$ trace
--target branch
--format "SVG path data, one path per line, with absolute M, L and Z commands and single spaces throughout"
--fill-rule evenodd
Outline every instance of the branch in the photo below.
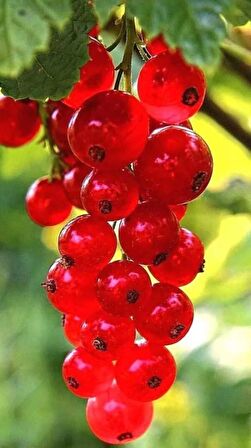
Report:
M 226 50 L 222 50 L 224 55 L 224 61 L 225 65 L 240 76 L 246 81 L 250 84 L 251 84 L 251 66 L 247 64 L 227 51 Z
M 232 115 L 231 115 L 226 112 L 219 106 L 208 96 L 206 96 L 203 106 L 201 110 L 203 112 L 214 120 L 218 123 L 227 131 L 240 142 L 251 152 L 251 133 L 245 131 L 241 125 L 234 119 Z

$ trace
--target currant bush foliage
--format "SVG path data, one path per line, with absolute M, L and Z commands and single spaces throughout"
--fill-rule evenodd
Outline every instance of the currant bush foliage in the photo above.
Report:
M 189 62 L 207 68 L 218 63 L 220 56 L 220 45 L 227 33 L 227 21 L 234 25 L 244 25 L 251 17 L 251 0 L 180 0 L 177 5 L 177 0 L 126 0 L 126 2 L 119 0 L 11 0 L 7 2 L 0 0 L 0 18 L 2 25 L 0 29 L 1 44 L 0 55 L 0 83 L 3 93 L 18 99 L 28 97 L 39 100 L 43 100 L 47 98 L 58 99 L 66 95 L 79 77 L 79 68 L 87 59 L 87 33 L 98 19 L 101 26 L 107 22 L 117 6 L 125 5 L 128 16 L 135 16 L 150 38 L 162 33 L 171 46 L 182 48 L 184 55 Z

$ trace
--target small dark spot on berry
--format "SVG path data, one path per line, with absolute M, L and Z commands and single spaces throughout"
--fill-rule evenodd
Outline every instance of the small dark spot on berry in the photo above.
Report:
M 61 324 L 63 328 L 65 326 L 65 322 L 66 318 L 65 314 L 62 314 L 61 317 Z
M 172 329 L 171 329 L 169 334 L 172 339 L 175 339 L 180 336 L 180 333 L 184 330 L 185 326 L 183 324 L 179 324 L 177 325 Z
M 131 304 L 132 304 L 136 303 L 139 297 L 139 292 L 135 290 L 129 290 L 127 294 L 127 302 Z
M 105 149 L 98 145 L 94 145 L 90 147 L 88 153 L 92 160 L 96 162 L 100 162 L 104 160 L 105 156 Z
M 206 172 L 199 171 L 195 176 L 194 175 L 192 186 L 192 191 L 195 192 L 199 191 L 200 190 L 202 186 L 205 181 L 206 177 Z
M 203 264 L 201 264 L 198 272 L 203 273 L 205 268 L 205 260 L 204 258 L 202 263 Z
M 167 256 L 167 253 L 161 253 L 157 255 L 156 256 L 153 261 L 153 263 L 156 267 L 157 266 L 166 260 Z
M 63 255 L 60 259 L 60 264 L 65 268 L 69 268 L 69 267 L 74 265 L 74 260 L 70 257 L 66 255 Z
M 92 343 L 93 347 L 97 350 L 102 351 L 106 351 L 107 349 L 107 345 L 104 340 L 98 337 L 94 339 Z
M 199 99 L 199 95 L 197 89 L 194 87 L 189 87 L 189 88 L 185 90 L 182 97 L 182 101 L 185 105 L 189 106 L 193 106 L 197 103 Z
M 55 280 L 49 280 L 46 282 L 41 283 L 41 286 L 45 288 L 46 288 L 47 292 L 54 293 L 56 290 L 56 284 Z
M 132 439 L 133 437 L 133 436 L 131 432 L 127 432 L 120 434 L 117 438 L 118 441 L 124 441 L 122 440 Z
M 80 388 L 78 387 L 80 386 L 78 381 L 73 377 L 68 377 L 67 380 L 68 385 L 73 388 L 76 389 Z
M 147 385 L 152 389 L 159 387 L 162 381 L 163 380 L 159 377 L 157 376 L 153 376 L 147 381 Z
M 105 214 L 109 214 L 112 210 L 112 203 L 110 201 L 106 200 L 101 200 L 99 203 L 99 209 L 101 213 Z

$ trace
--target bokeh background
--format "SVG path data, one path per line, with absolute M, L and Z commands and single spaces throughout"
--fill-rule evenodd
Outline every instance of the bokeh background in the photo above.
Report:
M 206 265 L 204 274 L 199 274 L 196 280 L 184 289 L 195 304 L 196 316 L 191 332 L 176 346 L 170 347 L 178 362 L 178 377 L 175 385 L 167 395 L 155 403 L 155 418 L 151 428 L 145 436 L 130 446 L 134 448 L 168 447 L 173 448 L 251 448 L 251 442 L 251 268 L 251 147 L 244 146 L 235 138 L 234 131 L 227 132 L 218 124 L 218 118 L 200 112 L 192 121 L 195 130 L 208 142 L 213 154 L 215 165 L 214 174 L 208 190 L 200 199 L 191 204 L 182 225 L 197 233 L 206 245 Z M 98 448 L 106 445 L 96 439 L 88 429 L 84 418 L 85 401 L 72 396 L 65 387 L 61 378 L 61 365 L 66 353 L 72 348 L 63 338 L 59 314 L 51 308 L 40 285 L 46 274 L 48 267 L 56 257 L 56 241 L 61 226 L 41 229 L 28 220 L 24 207 L 24 199 L 28 186 L 38 177 L 47 173 L 50 161 L 48 155 L 38 140 L 19 149 L 0 148 L 0 184 L 1 206 L 0 231 L 0 291 L 0 448 Z M 251 132 L 251 84 L 230 65 L 224 64 L 209 79 L 210 98 L 224 111 L 229 112 L 246 133 Z

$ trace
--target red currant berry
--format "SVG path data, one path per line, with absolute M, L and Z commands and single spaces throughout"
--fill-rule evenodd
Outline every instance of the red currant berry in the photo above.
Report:
M 161 128 L 169 126 L 166 124 L 168 123 L 160 122 L 152 118 L 150 118 L 149 125 L 150 133 Z M 188 120 L 186 120 L 182 122 L 177 124 L 177 126 L 180 126 L 188 129 L 193 130 L 191 122 Z
M 46 287 L 48 299 L 58 311 L 65 313 L 73 314 L 83 318 L 89 315 L 89 313 L 94 312 L 99 308 L 95 293 L 95 281 L 98 274 L 94 271 L 89 272 L 83 271 L 81 266 L 75 264 L 75 262 L 69 257 L 64 256 L 53 263 L 47 275 L 46 282 L 42 285 Z
M 52 114 L 49 119 L 48 124 L 52 139 L 60 151 L 68 153 L 71 153 L 71 151 L 68 140 L 67 135 L 68 126 L 70 121 L 73 114 L 73 110 L 69 107 L 62 103 L 58 103 L 60 104 L 53 110 Z
M 92 315 L 87 319 L 84 320 L 81 331 L 81 343 L 87 351 L 100 358 L 113 360 L 117 359 L 119 353 L 125 345 L 134 343 L 135 337 L 135 326 L 132 320 L 129 318 L 114 316 L 103 311 L 101 311 Z
M 165 41 L 163 36 L 161 34 L 152 39 L 147 43 L 147 48 L 151 55 L 156 55 L 163 52 L 168 50 L 171 51 L 172 51 L 168 45 Z M 173 51 L 175 51 L 174 49 Z
M 58 157 L 70 168 L 74 167 L 75 165 L 79 164 L 79 160 L 76 158 L 71 150 L 67 151 L 58 151 Z
M 168 350 L 163 347 L 159 347 L 145 343 L 138 345 L 134 345 L 128 348 L 126 352 L 118 360 L 115 369 L 115 377 L 118 384 L 123 393 L 131 399 L 134 400 L 143 402 L 155 400 L 164 395 L 171 388 L 176 376 L 176 366 L 174 358 Z
M 204 140 L 199 136 L 193 132 L 187 129 L 175 126 L 170 126 L 154 132 L 149 138 L 145 151 L 135 164 L 135 174 L 143 194 L 154 198 L 159 199 L 168 204 L 179 204 L 191 201 L 197 197 L 204 191 L 210 180 L 213 168 L 213 162 L 210 150 Z
M 175 215 L 180 222 L 185 215 L 187 210 L 187 204 L 180 204 L 178 205 L 169 205 L 169 207 L 171 210 Z
M 15 100 L 9 97 L 1 96 L 0 99 L 0 144 L 5 146 L 14 147 L 22 146 L 32 140 L 38 132 L 41 124 L 38 108 L 38 104 L 34 101 L 28 100 Z
M 96 216 L 109 221 L 118 220 L 127 216 L 136 208 L 139 197 L 139 191 L 137 183 L 133 174 L 128 169 L 112 172 L 102 172 L 94 170 L 85 180 L 82 186 L 81 193 L 81 197 L 84 208 L 92 215 Z
M 199 238 L 189 230 L 182 228 L 179 234 L 179 241 L 178 243 L 164 262 L 158 266 L 150 266 L 149 268 L 152 274 L 157 279 L 162 282 L 177 286 L 182 286 L 188 284 L 195 278 L 198 273 L 203 271 L 204 261 L 204 248 Z
M 112 362 L 101 360 L 93 356 L 81 347 L 77 347 L 68 354 L 64 361 L 62 369 L 63 378 L 69 390 L 75 395 L 82 398 L 86 398 L 94 396 L 106 391 L 112 382 L 114 377 L 114 370 Z
M 68 96 L 62 101 L 67 105 L 74 109 L 80 108 L 85 100 L 97 93 L 112 88 L 115 73 L 112 59 L 102 44 L 94 39 L 92 39 L 88 46 L 89 58 L 90 58 L 88 62 L 84 64 L 80 71 L 80 80 L 76 83 Z
M 75 346 L 79 346 L 81 344 L 80 339 L 80 333 L 83 321 L 83 316 L 82 318 L 78 316 L 71 314 L 63 314 L 62 317 L 62 324 L 65 338 L 73 345 Z
M 151 264 L 158 265 L 166 259 L 170 251 L 178 241 L 178 236 L 179 226 L 176 218 L 169 208 L 152 201 L 139 204 L 135 211 L 128 217 L 121 221 L 119 229 L 119 238 L 122 248 L 129 258 L 138 263 L 143 264 Z
M 121 392 L 115 382 L 114 382 L 106 392 L 88 400 L 86 410 L 86 415 L 87 421 L 93 433 L 100 439 L 108 444 L 121 445 L 135 440 L 145 433 L 151 423 L 153 415 L 153 407 L 152 403 L 142 403 L 130 400 Z
M 32 220 L 37 224 L 41 226 L 50 226 L 62 223 L 71 214 L 72 206 L 65 194 L 64 188 L 61 180 L 55 179 L 51 181 L 46 177 L 43 178 L 37 179 L 28 189 L 25 200 L 27 213 Z
M 112 90 L 99 93 L 86 101 L 84 107 L 75 112 L 69 126 L 68 133 L 69 142 L 74 153 L 81 161 L 95 168 L 112 169 L 125 166 L 136 159 L 143 151 L 147 138 L 149 130 L 148 126 L 149 122 L 148 116 L 142 104 L 133 96 L 125 92 Z
M 97 282 L 97 296 L 102 307 L 109 313 L 122 316 L 129 316 L 134 315 L 135 311 L 143 308 L 146 302 L 150 298 L 151 292 L 151 282 L 148 274 L 143 267 L 133 262 L 124 260 L 125 261 L 116 261 L 107 265 L 99 274 Z
M 95 270 L 106 265 L 112 258 L 115 252 L 117 244 L 116 236 L 113 230 L 109 224 L 97 218 L 92 217 L 88 215 L 82 215 L 70 221 L 62 230 L 59 236 L 59 250 L 61 254 L 70 256 L 81 261 L 81 265 Z
M 68 198 L 72 205 L 78 208 L 83 209 L 83 205 L 80 196 L 80 192 L 83 181 L 87 175 L 90 171 L 90 168 L 84 164 L 79 163 L 64 174 L 63 183 L 66 194 Z
M 88 33 L 89 36 L 94 38 L 98 38 L 97 37 L 100 32 L 100 29 L 98 24 L 96 24 L 96 25 L 92 27 L 90 31 Z
M 170 124 L 179 123 L 186 120 L 197 112 L 200 108 L 203 102 L 206 90 L 206 82 L 203 72 L 197 67 L 190 65 L 184 60 L 180 51 L 172 52 L 168 50 L 157 55 L 145 63 L 139 74 L 138 83 L 138 94 L 140 99 L 145 106 L 150 116 L 161 122 L 163 121 Z
M 51 115 L 52 114 L 54 110 L 62 105 L 61 101 L 56 101 L 49 99 L 45 104 L 46 110 L 48 115 Z
M 172 285 L 158 283 L 158 284 L 153 285 L 152 290 L 151 303 L 150 300 L 142 312 L 137 314 L 135 321 L 136 327 L 142 336 L 152 343 L 164 345 L 174 344 L 183 338 L 190 329 L 193 319 L 194 312 L 192 303 L 184 292 L 178 288 Z

